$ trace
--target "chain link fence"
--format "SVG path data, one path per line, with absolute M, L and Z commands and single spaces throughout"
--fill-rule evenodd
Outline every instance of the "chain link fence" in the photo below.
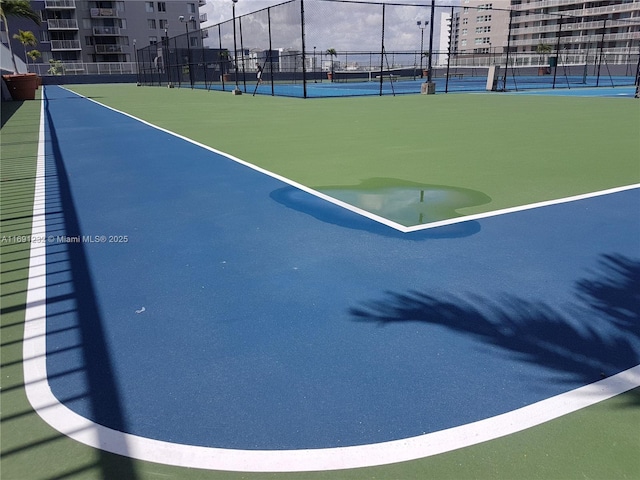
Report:
M 139 84 L 173 86 L 299 97 L 425 93 L 425 84 L 432 84 L 432 91 L 507 90 L 634 84 L 639 63 L 640 19 L 628 8 L 629 15 L 604 11 L 599 15 L 583 17 L 526 10 L 526 6 L 515 6 L 510 10 L 489 7 L 442 6 L 431 3 L 409 5 L 338 0 L 292 0 L 203 29 L 170 38 L 137 51 Z M 496 37 L 495 29 L 501 25 L 508 34 Z

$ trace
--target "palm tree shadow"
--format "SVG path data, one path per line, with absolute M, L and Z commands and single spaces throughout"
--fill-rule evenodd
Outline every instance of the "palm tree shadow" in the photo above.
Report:
M 474 337 L 478 340 L 496 347 L 518 360 L 542 366 L 552 370 L 564 378 L 590 383 L 640 364 L 640 262 L 620 255 L 603 255 L 593 277 L 576 282 L 576 297 L 580 305 L 575 312 L 561 311 L 541 301 L 526 300 L 513 295 L 505 295 L 497 299 L 490 299 L 477 296 L 463 296 L 452 295 L 436 296 L 416 291 L 406 293 L 388 292 L 386 298 L 369 302 L 362 306 L 351 308 L 350 312 L 356 321 L 376 323 L 382 325 L 399 322 L 420 322 L 441 326 Z M 640 395 L 635 403 L 640 403 Z

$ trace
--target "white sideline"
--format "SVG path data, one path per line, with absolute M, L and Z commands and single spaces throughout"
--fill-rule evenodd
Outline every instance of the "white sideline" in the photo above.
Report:
M 640 365 L 605 379 L 510 412 L 461 426 L 419 436 L 374 444 L 334 448 L 287 450 L 246 450 L 200 447 L 155 440 L 121 432 L 95 423 L 77 414 L 58 401 L 51 391 L 47 380 L 46 349 L 46 268 L 45 244 L 33 242 L 31 248 L 23 346 L 23 360 L 25 391 L 31 406 L 45 422 L 64 435 L 89 446 L 140 460 L 183 467 L 217 470 L 252 472 L 295 472 L 345 469 L 389 464 L 422 458 L 477 444 L 523 430 L 570 413 L 640 386 Z M 41 112 L 32 230 L 32 237 L 47 235 L 42 219 L 45 212 L 45 125 L 44 101 Z M 202 147 L 220 153 L 208 147 Z

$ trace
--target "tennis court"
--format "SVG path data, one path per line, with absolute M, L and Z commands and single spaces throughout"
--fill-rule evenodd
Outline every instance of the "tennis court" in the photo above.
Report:
M 12 288 L 3 298 L 16 302 L 15 315 L 27 315 L 24 342 L 24 385 L 31 405 L 48 424 L 74 441 L 57 436 L 50 442 L 83 451 L 84 467 L 72 467 L 70 458 L 54 463 L 59 472 L 116 474 L 121 478 L 153 478 L 154 474 L 186 478 L 264 478 L 267 474 L 237 472 L 294 472 L 291 478 L 421 478 L 429 470 L 438 478 L 505 478 L 556 472 L 618 477 L 637 474 L 636 409 L 626 409 L 626 420 L 604 413 L 637 401 L 640 337 L 636 296 L 640 255 L 638 105 L 622 88 L 616 98 L 572 96 L 466 95 L 300 100 L 193 90 L 102 86 L 45 87 L 40 110 L 17 128 L 36 123 L 42 137 L 38 153 L 16 153 L 10 158 L 33 158 L 33 167 L 4 167 L 3 183 L 35 178 L 34 208 L 16 191 L 3 198 L 3 237 L 27 228 L 31 242 L 3 242 L 3 284 Z M 569 466 L 560 454 L 547 463 L 512 462 L 514 450 L 544 456 L 543 437 L 575 451 L 576 443 L 559 440 L 563 430 L 602 442 L 617 454 L 601 465 Z M 22 432 L 8 451 L 10 473 L 40 469 L 17 461 L 32 453 Z M 40 424 L 22 401 L 11 398 L 11 427 Z M 585 434 L 594 418 L 618 418 L 610 435 L 621 440 L 612 446 L 605 427 Z M 25 121 L 18 109 L 3 128 L 3 151 L 10 134 L 13 121 Z
M 532 67 L 522 67 L 498 68 L 494 85 L 487 87 L 489 75 L 489 66 L 458 66 L 433 68 L 431 81 L 435 86 L 435 91 L 439 93 L 484 92 L 489 91 L 512 92 L 524 92 L 543 89 L 558 90 L 560 95 L 575 94 L 580 91 L 595 88 L 621 88 L 624 93 L 635 83 L 635 74 L 630 65 L 600 71 L 595 67 L 590 68 L 585 65 L 573 65 L 541 70 L 545 73 L 540 74 L 540 68 Z M 331 81 L 321 77 L 312 81 L 292 80 L 269 81 L 267 77 L 258 85 L 251 76 L 244 74 L 240 76 L 237 83 L 219 81 L 186 83 L 177 85 L 186 88 L 197 88 L 220 91 L 232 91 L 236 88 L 247 94 L 285 96 L 299 98 L 319 98 L 356 96 L 417 94 L 422 92 L 425 83 L 428 79 L 415 68 L 396 68 L 398 69 L 341 70 L 333 71 Z
M 245 93 L 255 95 L 274 95 L 301 98 L 305 96 L 304 88 L 306 88 L 306 98 L 315 98 L 384 95 L 399 95 L 420 93 L 425 81 L 417 76 L 412 77 L 388 76 L 381 80 L 374 78 L 369 79 L 360 72 L 337 72 L 335 81 L 331 82 L 307 83 L 306 87 L 301 83 L 280 83 L 255 85 L 241 84 Z M 581 90 L 596 87 L 599 78 L 590 76 L 587 82 L 582 76 L 562 76 L 555 79 L 548 77 L 542 78 L 532 75 L 508 75 L 499 77 L 497 89 L 512 92 L 554 88 L 565 90 L 573 89 L 575 94 Z M 444 72 L 442 77 L 433 79 L 437 92 L 481 92 L 486 89 L 487 77 L 485 69 L 469 68 L 469 73 L 450 73 L 450 80 Z M 631 76 L 613 76 L 602 79 L 602 84 L 612 88 L 632 85 L 635 78 Z M 231 91 L 236 87 L 232 84 L 213 83 L 208 85 L 204 84 L 197 84 L 193 87 L 221 91 Z M 359 73 L 358 77 L 352 74 Z M 459 68 L 455 70 L 468 70 Z

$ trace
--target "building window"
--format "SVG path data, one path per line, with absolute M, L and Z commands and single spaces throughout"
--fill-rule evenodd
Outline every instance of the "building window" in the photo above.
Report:
M 464 47 L 467 45 L 467 41 L 468 40 L 464 39 L 462 40 L 461 41 L 461 46 Z
M 187 4 L 187 10 L 189 14 L 195 14 L 196 12 L 195 4 L 194 3 L 191 3 Z
M 166 2 L 162 1 L 163 2 L 157 2 L 157 11 L 160 12 L 166 12 Z
M 145 2 L 145 6 L 146 12 L 150 13 L 154 12 L 154 3 L 152 2 Z
M 463 28 L 461 31 L 461 35 L 467 35 L 468 31 L 468 29 L 467 28 Z
M 162 29 L 167 29 L 168 27 L 168 20 L 166 19 L 159 19 L 159 28 Z
M 149 39 L 149 44 L 152 45 L 153 45 L 157 44 L 158 40 L 156 36 L 150 36 Z
M 154 30 L 156 29 L 156 23 L 155 19 L 148 19 L 148 28 Z

